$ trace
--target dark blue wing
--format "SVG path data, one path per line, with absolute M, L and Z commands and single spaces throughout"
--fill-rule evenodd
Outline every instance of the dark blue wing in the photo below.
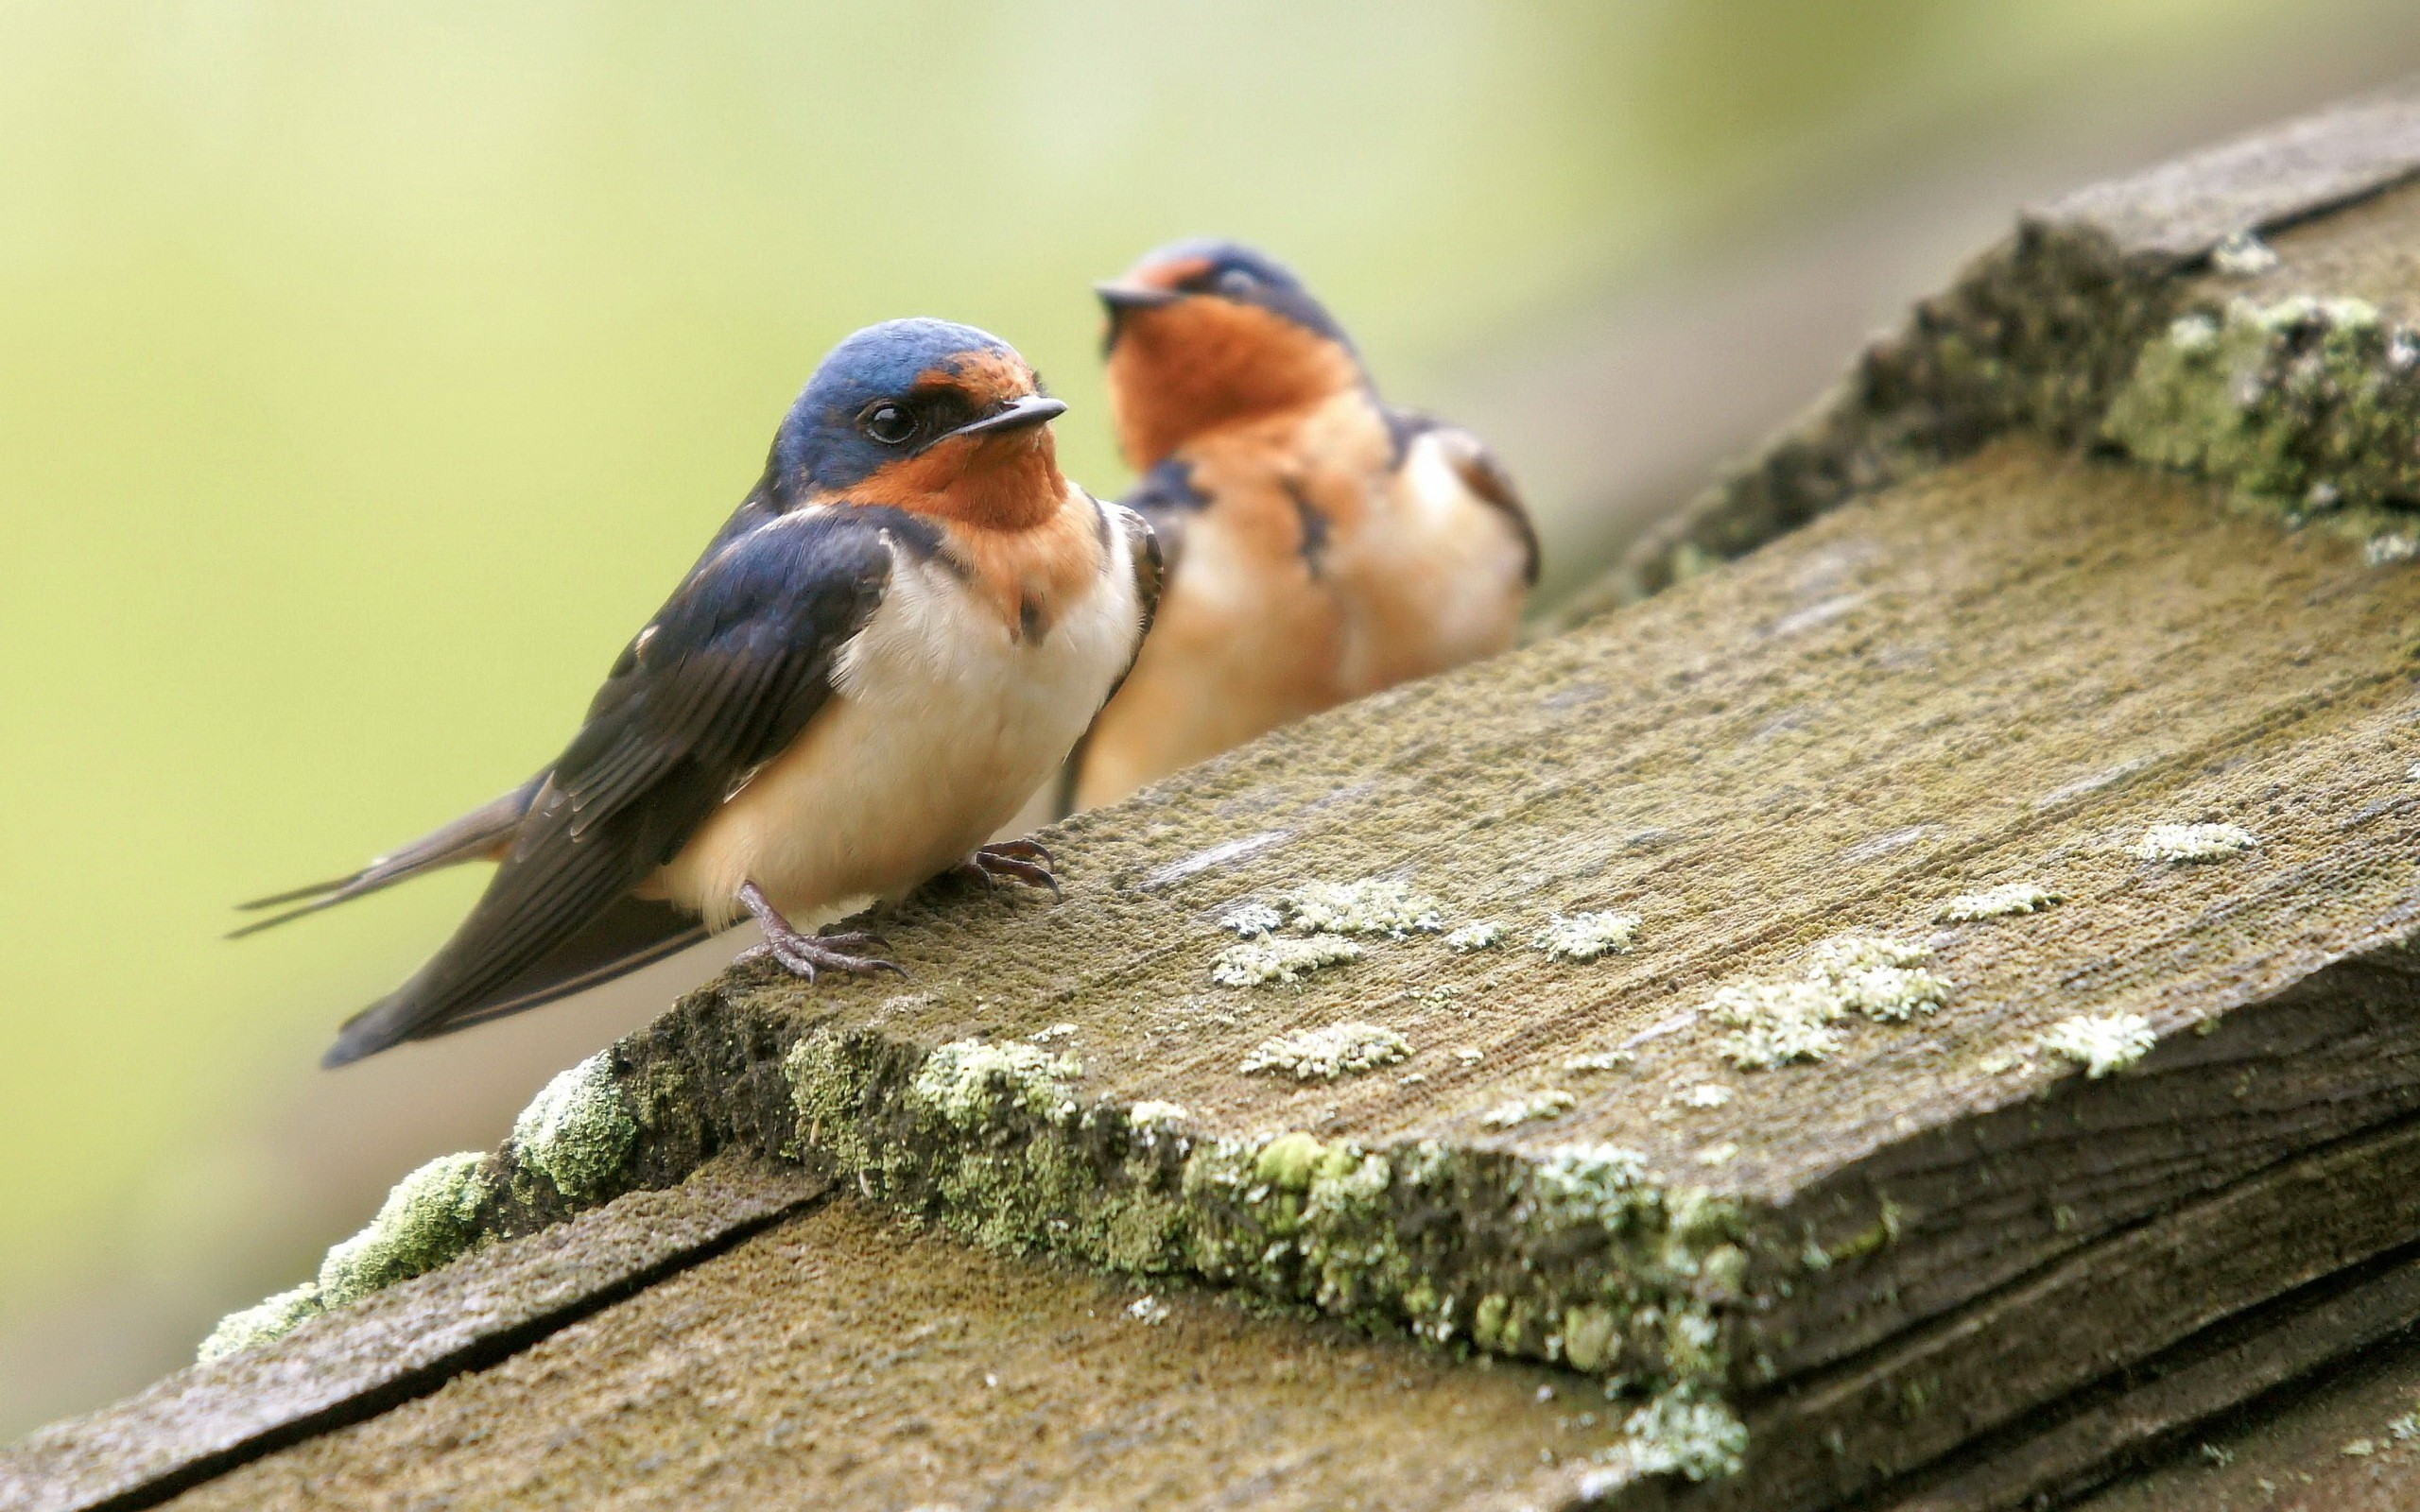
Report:
M 1193 484 L 1190 464 L 1171 455 L 1150 469 L 1119 502 L 1141 516 L 1151 527 L 1159 554 L 1158 570 L 1171 576 L 1178 570 L 1187 520 L 1209 507 L 1211 500 Z
M 671 858 L 748 773 L 789 746 L 829 696 L 835 657 L 869 620 L 888 585 L 896 534 L 924 527 L 882 510 L 814 510 L 783 516 L 730 540 L 701 563 L 615 662 L 577 734 L 538 792 L 487 891 L 449 942 L 404 987 L 348 1022 L 325 1060 L 332 1065 L 549 1000 L 678 948 L 703 933 L 666 905 L 635 903 L 631 890 Z

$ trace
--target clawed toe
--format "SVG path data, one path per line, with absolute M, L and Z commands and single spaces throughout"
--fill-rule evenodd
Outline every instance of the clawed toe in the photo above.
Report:
M 822 970 L 861 976 L 889 971 L 905 978 L 908 975 L 901 965 L 885 958 L 854 954 L 835 946 L 842 943 L 861 947 L 873 937 L 856 934 L 821 936 L 801 935 L 787 939 L 769 939 L 740 954 L 736 960 L 747 961 L 769 957 L 788 971 L 813 984 Z
M 851 951 L 875 950 L 887 953 L 892 948 L 886 936 L 867 930 L 837 933 L 827 932 L 811 936 L 823 945 L 837 950 Z
M 1055 855 L 1046 848 L 1030 838 L 1020 838 L 994 843 L 981 848 L 977 853 L 1021 860 L 1038 862 L 1046 868 L 1055 868 Z
M 1054 898 L 1063 896 L 1061 885 L 1050 868 L 1055 862 L 1047 850 L 1029 840 L 1014 840 L 981 847 L 963 867 L 981 874 L 988 884 L 1006 879 L 1052 891 Z
M 909 974 L 893 960 L 852 952 L 890 949 L 888 939 L 873 932 L 846 932 L 813 936 L 795 929 L 766 899 L 752 882 L 742 886 L 739 897 L 765 931 L 765 941 L 741 953 L 735 959 L 742 962 L 769 957 L 790 972 L 813 984 L 823 970 L 854 975 L 870 975 L 887 971 L 905 978 Z

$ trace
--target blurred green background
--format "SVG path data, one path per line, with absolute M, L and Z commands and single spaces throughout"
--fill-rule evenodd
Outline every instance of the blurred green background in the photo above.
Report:
M 1069 472 L 1106 492 L 1125 481 L 1105 436 L 1087 284 L 1170 235 L 1215 232 L 1259 241 L 1297 264 L 1357 335 L 1390 391 L 1491 428 L 1536 499 L 1560 590 L 1601 566 L 1630 527 L 1814 390 L 1868 325 L 2001 225 L 2015 201 L 2396 74 L 2420 60 L 2409 4 L 2234 0 L 1687 0 L 1595 5 L 313 6 L 199 0 L 179 4 L 0 4 L 0 1438 L 181 1364 L 215 1314 L 298 1279 L 410 1162 L 493 1141 L 544 1075 L 653 1011 L 695 961 L 623 991 L 325 1078 L 313 1064 L 336 1022 L 406 972 L 449 928 L 480 879 L 450 876 L 241 946 L 218 942 L 230 901 L 342 869 L 501 790 L 557 749 L 606 663 L 752 480 L 778 415 L 830 343 L 865 321 L 915 312 L 972 320 L 1015 341 L 1075 407 L 1060 430 Z

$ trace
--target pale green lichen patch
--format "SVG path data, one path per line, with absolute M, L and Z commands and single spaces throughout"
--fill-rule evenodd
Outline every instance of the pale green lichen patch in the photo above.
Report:
M 1055 1055 L 1028 1043 L 994 1043 L 970 1039 L 941 1045 L 926 1057 L 914 1079 L 912 1093 L 946 1122 L 961 1129 L 977 1127 L 1011 1107 L 1044 1115 L 1052 1114 L 1068 1101 L 1067 1080 L 1080 1074 L 1080 1065 L 1073 1057 Z
M 1701 1109 L 1718 1108 L 1730 1103 L 1735 1095 L 1732 1089 L 1720 1083 L 1702 1083 L 1691 1086 L 1679 1095 L 1677 1101 L 1684 1107 Z
M 1413 933 L 1439 933 L 1443 929 L 1436 903 L 1403 882 L 1385 878 L 1370 878 L 1348 884 L 1314 882 L 1296 888 L 1279 900 L 1292 928 L 1311 934 L 1378 935 L 1400 939 Z
M 515 1120 L 512 1130 L 513 1150 L 522 1166 L 544 1176 L 565 1199 L 585 1204 L 608 1194 L 637 1139 L 638 1128 L 617 1086 L 609 1052 L 598 1052 L 553 1077 Z
M 1533 937 L 1532 947 L 1558 960 L 1585 962 L 1609 954 L 1626 954 L 1632 947 L 1641 921 L 1635 913 L 1602 911 L 1553 916 L 1548 924 Z
M 1264 900 L 1248 901 L 1227 911 L 1219 919 L 1219 926 L 1250 940 L 1285 930 L 1311 936 L 1380 936 L 1400 940 L 1414 933 L 1438 933 L 1443 930 L 1437 903 L 1400 880 L 1374 876 L 1351 883 L 1311 882 Z
M 1882 936 L 1851 935 L 1820 944 L 1810 955 L 1808 977 L 1838 994 L 1843 1007 L 1872 1020 L 1895 1022 L 1938 1010 L 1948 1000 L 1949 984 L 1917 965 L 1930 956 L 1929 947 Z
M 1568 1057 L 1563 1062 L 1564 1069 L 1570 1072 L 1585 1074 L 1608 1073 L 1627 1069 L 1635 1063 L 1637 1057 L 1634 1052 L 1616 1049 Z
M 1253 902 L 1239 905 L 1221 916 L 1219 920 L 1219 926 L 1244 938 L 1251 939 L 1270 935 L 1285 927 L 1287 918 L 1279 909 L 1266 902 Z
M 1624 1423 L 1625 1440 L 1612 1453 L 1626 1459 L 1630 1469 L 1640 1475 L 1678 1475 L 1695 1483 L 1734 1475 L 1741 1469 L 1749 1440 L 1748 1429 L 1720 1399 L 1684 1387 L 1662 1393 L 1631 1414 Z
M 1458 954 L 1465 954 L 1496 948 L 1505 939 L 1506 929 L 1500 921 L 1490 919 L 1476 922 L 1457 928 L 1445 936 L 1444 943 L 1448 949 Z
M 1252 939 L 1221 951 L 1212 965 L 1212 980 L 1223 986 L 1249 987 L 1273 983 L 1290 983 L 1316 970 L 1360 959 L 1366 952 L 1357 942 L 1339 935 L 1316 935 L 1304 938 L 1269 936 Z
M 1792 981 L 1752 980 L 1721 988 L 1704 1005 L 1704 1016 L 1729 1031 L 1718 1040 L 1715 1052 L 1737 1069 L 1759 1071 L 1824 1059 L 1839 1049 L 1843 1040 L 1838 1025 L 1854 1015 L 1883 1022 L 1902 1022 L 1938 1010 L 1946 1002 L 1950 984 L 1917 965 L 1931 954 L 1927 946 L 1882 936 L 1852 935 L 1823 942 L 1811 952 L 1802 976 Z
M 2123 1069 L 2141 1059 L 2156 1043 L 2156 1035 L 2147 1019 L 2137 1014 L 2121 1014 L 2095 1016 L 2072 1016 L 2058 1022 L 2040 1037 L 2040 1047 L 2083 1066 L 2089 1079 L 2097 1079 Z
M 1136 1103 L 1128 1110 L 1131 1125 L 1140 1131 L 1150 1132 L 1173 1127 L 1188 1122 L 1192 1116 L 1190 1110 L 1182 1105 L 1159 1100 L 1143 1100 Z
M 2265 306 L 2241 298 L 2186 315 L 2145 347 L 2103 421 L 2104 434 L 2142 460 L 2200 473 L 2228 486 L 2237 496 L 2298 523 L 2322 515 L 2341 516 L 2349 531 L 2360 537 L 2420 496 L 2420 340 L 2361 300 L 2295 296 Z
M 1942 923 L 1974 922 L 1992 919 L 2031 914 L 2066 902 L 2063 894 L 2032 883 L 2014 883 L 1992 887 L 1977 893 L 1963 894 L 1951 898 L 1934 914 L 1934 921 Z
M 1706 1017 L 1731 1030 L 1717 1042 L 1717 1053 L 1738 1069 L 1766 1070 L 1791 1063 L 1824 1059 L 1840 1046 L 1841 1037 L 1833 1026 L 1848 1013 L 1839 994 L 1819 982 L 1797 981 L 1781 983 L 1753 982 L 1723 988 L 1706 1004 Z
M 2152 825 L 2128 852 L 2139 860 L 2169 864 L 2190 864 L 2221 860 L 2256 848 L 2258 841 L 2248 830 L 2233 823 L 2168 823 Z
M 251 1308 L 233 1313 L 222 1318 L 198 1349 L 198 1362 L 206 1363 L 278 1339 L 326 1309 L 317 1281 L 310 1281 L 290 1290 L 275 1294 Z
M 2365 564 L 2374 567 L 2383 567 L 2410 561 L 2420 557 L 2420 538 L 2408 531 L 2391 529 L 2380 531 L 2369 537 L 2363 543 L 2363 558 Z
M 1378 1025 L 1357 1021 L 1313 1029 L 1299 1030 L 1265 1040 L 1247 1057 L 1240 1068 L 1244 1074 L 1274 1074 L 1301 1080 L 1333 1080 L 1345 1075 L 1366 1073 L 1408 1058 L 1412 1051 L 1403 1035 Z
M 1306 1192 L 1328 1152 L 1327 1146 L 1313 1134 L 1298 1131 L 1278 1136 L 1261 1146 L 1252 1162 L 1253 1176 L 1283 1192 Z
M 2239 229 L 2227 234 L 2210 252 L 2210 264 L 2216 271 L 2234 278 L 2256 278 L 2273 270 L 2280 265 L 2279 255 L 2256 232 L 2247 229 Z
M 1527 1123 L 1552 1120 L 1563 1116 L 1577 1107 L 1577 1099 L 1569 1092 L 1554 1090 L 1547 1090 L 1503 1102 L 1482 1115 L 1481 1123 L 1494 1128 L 1508 1128 Z
M 1716 1312 L 1738 1301 L 1744 1282 L 1743 1219 L 1735 1205 L 1699 1190 L 1657 1185 L 1632 1151 L 1576 1145 L 1536 1156 L 1424 1141 L 1379 1149 L 1303 1130 L 1209 1138 L 1168 1127 L 1167 1119 L 1071 1094 L 1058 1067 L 976 1061 L 967 1043 L 948 1047 L 943 1069 L 907 1059 L 897 1042 L 873 1030 L 822 1028 L 802 1037 L 782 1061 L 797 1109 L 796 1140 L 874 1196 L 989 1246 L 1048 1248 L 1138 1277 L 1177 1273 L 1438 1342 L 1550 1361 L 1653 1386 L 1685 1383 L 1712 1391 L 1727 1374 Z
M 344 1306 L 382 1288 L 436 1269 L 478 1244 L 477 1209 L 492 1189 L 483 1154 L 464 1152 L 434 1159 L 410 1173 L 393 1188 L 370 1226 L 328 1250 L 316 1281 L 325 1307 Z

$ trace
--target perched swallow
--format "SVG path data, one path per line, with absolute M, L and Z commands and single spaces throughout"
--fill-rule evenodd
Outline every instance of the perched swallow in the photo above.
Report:
M 1119 445 L 1141 480 L 1124 502 L 1152 522 L 1167 557 L 1168 584 L 1153 632 L 1130 678 L 1095 724 L 1071 765 L 1071 806 L 1094 807 L 1280 725 L 1374 691 L 1503 650 L 1511 644 L 1539 562 L 1536 536 L 1508 475 L 1474 435 L 1381 401 L 1350 338 L 1288 269 L 1254 250 L 1223 241 L 1185 241 L 1156 250 L 1098 291 L 1107 309 L 1106 367 Z
M 790 921 L 867 898 L 894 899 L 951 868 L 1055 888 L 1048 854 L 1031 841 L 982 844 L 1051 775 L 1132 664 L 1159 592 L 1158 548 L 1146 522 L 1069 484 L 1059 472 L 1048 422 L 1063 411 L 1016 351 L 967 325 L 911 318 L 861 330 L 832 352 L 782 421 L 762 478 L 655 617 L 624 648 L 562 756 L 512 792 L 351 876 L 245 905 L 255 909 L 311 901 L 250 928 L 264 928 L 459 861 L 501 862 L 482 898 L 451 939 L 413 978 L 346 1022 L 324 1062 L 330 1066 L 538 1005 L 635 969 L 752 914 L 768 936 L 762 951 L 801 975 L 899 969 L 868 952 L 876 936 L 808 934 Z

